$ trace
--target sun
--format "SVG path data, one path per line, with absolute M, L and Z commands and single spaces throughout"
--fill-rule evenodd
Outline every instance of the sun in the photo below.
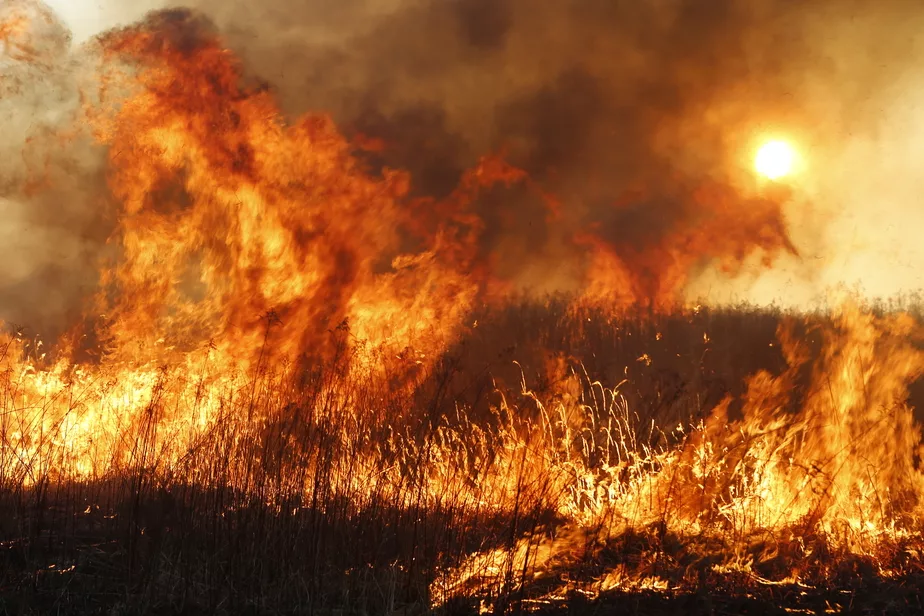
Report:
M 776 180 L 789 175 L 792 171 L 796 156 L 794 150 L 788 143 L 778 140 L 771 140 L 761 146 L 757 153 L 755 160 L 755 168 L 758 173 L 772 180 Z

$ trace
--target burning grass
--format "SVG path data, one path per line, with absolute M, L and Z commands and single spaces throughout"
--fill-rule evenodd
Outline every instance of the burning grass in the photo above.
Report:
M 691 311 L 666 315 L 609 312 L 553 300 L 484 310 L 471 333 L 440 357 L 409 373 L 409 355 L 377 353 L 353 340 L 347 325 L 329 333 L 335 352 L 322 362 L 263 365 L 236 376 L 164 365 L 119 381 L 106 365 L 63 371 L 54 364 L 36 370 L 22 341 L 10 339 L 4 358 L 0 492 L 3 602 L 8 611 L 117 612 L 389 613 L 395 611 L 572 611 L 631 600 L 640 614 L 672 609 L 772 612 L 778 609 L 848 611 L 852 602 L 878 605 L 881 612 L 912 613 L 921 572 L 919 432 L 907 393 L 924 366 L 918 347 L 918 322 L 909 316 L 848 311 L 797 318 L 764 311 Z
M 376 166 L 361 143 L 350 143 L 323 114 L 284 120 L 269 89 L 250 80 L 211 24 L 193 11 L 172 9 L 98 36 L 74 58 L 73 87 L 80 92 L 62 127 L 24 144 L 28 161 L 42 158 L 30 149 L 87 138 L 105 154 L 106 189 L 98 202 L 113 209 L 108 248 L 99 254 L 99 278 L 47 356 L 39 343 L 5 333 L 0 350 L 0 598 L 7 611 L 24 613 L 367 613 L 576 611 L 631 601 L 637 612 L 665 609 L 846 611 L 861 594 L 887 612 L 911 611 L 922 564 L 920 434 L 912 407 L 924 363 L 920 320 L 901 310 L 838 309 L 829 314 L 783 315 L 769 311 L 680 309 L 689 277 L 706 263 L 733 274 L 749 263 L 768 265 L 780 254 L 796 254 L 782 211 L 790 192 L 717 171 L 713 176 L 645 170 L 645 181 L 621 183 L 587 220 L 547 182 L 497 156 L 484 155 L 444 197 L 420 197 L 408 172 Z M 556 257 L 568 261 L 568 297 L 511 300 L 524 280 L 501 251 L 509 227 L 530 226 L 502 203 L 528 199 Z M 66 56 L 66 40 L 35 28 L 37 3 L 21 0 L 0 15 L 0 37 L 24 89 Z M 23 199 L 54 184 L 57 176 L 40 174 L 17 189 Z M 27 53 L 45 35 L 61 43 L 58 56 Z

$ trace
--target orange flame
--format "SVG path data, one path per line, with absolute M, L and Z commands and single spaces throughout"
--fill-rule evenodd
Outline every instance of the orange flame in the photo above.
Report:
M 756 251 L 769 263 L 782 252 L 795 253 L 780 207 L 786 195 L 750 196 L 720 181 L 667 181 L 687 209 L 693 222 L 651 239 L 629 225 L 633 208 L 646 208 L 644 189 L 611 206 L 614 229 L 571 222 L 563 204 L 538 181 L 496 156 L 483 157 L 446 199 L 411 198 L 409 174 L 388 169 L 379 177 L 365 170 L 331 120 L 319 114 L 284 123 L 269 90 L 246 84 L 240 65 L 216 34 L 185 11 L 165 11 L 134 27 L 108 33 L 97 41 L 105 65 L 84 102 L 94 137 L 108 147 L 109 189 L 120 207 L 113 248 L 83 330 L 75 327 L 54 359 L 30 355 L 29 345 L 13 335 L 4 339 L 0 408 L 16 410 L 0 417 L 2 476 L 29 485 L 43 478 L 102 477 L 133 466 L 194 480 L 207 470 L 186 462 L 223 425 L 228 446 L 266 442 L 275 418 L 259 412 L 286 408 L 304 394 L 298 380 L 306 371 L 347 367 L 344 381 L 318 379 L 318 405 L 297 429 L 329 421 L 345 434 L 350 418 L 381 412 L 387 398 L 397 414 L 408 412 L 425 372 L 468 328 L 472 309 L 481 302 L 501 304 L 512 288 L 480 244 L 486 224 L 475 206 L 487 188 L 522 185 L 546 201 L 548 220 L 565 228 L 571 248 L 588 251 L 589 266 L 575 302 L 675 310 L 690 273 L 710 261 L 733 271 Z M 825 330 L 825 347 L 816 365 L 808 367 L 808 353 L 788 329 L 779 331 L 790 365 L 780 376 L 761 372 L 749 379 L 738 419 L 728 398 L 696 424 L 665 427 L 659 442 L 645 443 L 620 391 L 582 381 L 558 364 L 548 396 L 527 390 L 525 375 L 518 393 L 498 387 L 483 425 L 462 405 L 428 409 L 435 446 L 419 447 L 411 433 L 389 433 L 378 446 L 396 460 L 384 471 L 376 457 L 334 447 L 351 464 L 339 468 L 344 493 L 404 494 L 404 471 L 422 482 L 417 498 L 438 500 L 447 490 L 477 510 L 518 508 L 525 494 L 567 521 L 568 536 L 484 551 L 434 584 L 434 595 L 450 594 L 480 575 L 496 586 L 518 560 L 522 570 L 550 567 L 589 537 L 602 542 L 644 526 L 689 537 L 736 537 L 722 568 L 749 568 L 734 551 L 760 533 L 825 532 L 853 550 L 905 531 L 921 507 L 922 477 L 915 464 L 920 438 L 906 402 L 908 384 L 924 372 L 919 326 L 907 315 L 881 319 L 848 307 Z M 665 583 L 650 571 L 629 572 L 624 564 L 605 575 L 603 583 L 660 589 Z M 228 459 L 245 490 L 254 472 L 251 456 Z M 0 41 L 13 40 L 23 25 L 15 19 L 0 22 Z M 280 493 L 300 493 L 299 480 L 279 471 Z M 73 359 L 95 344 L 104 351 L 97 365 Z M 361 148 L 388 147 L 364 139 Z

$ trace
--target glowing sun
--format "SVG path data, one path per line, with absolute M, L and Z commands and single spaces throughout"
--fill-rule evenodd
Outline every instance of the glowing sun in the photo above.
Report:
M 795 158 L 795 153 L 791 146 L 785 142 L 777 140 L 773 140 L 768 142 L 761 146 L 757 153 L 755 160 L 755 168 L 758 173 L 772 180 L 776 180 L 789 175 L 792 171 Z

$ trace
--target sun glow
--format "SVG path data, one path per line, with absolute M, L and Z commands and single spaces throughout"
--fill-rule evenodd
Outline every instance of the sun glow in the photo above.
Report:
M 755 160 L 755 168 L 758 173 L 772 180 L 780 179 L 791 174 L 796 156 L 794 150 L 788 143 L 778 140 L 771 140 L 762 145 L 758 151 Z

